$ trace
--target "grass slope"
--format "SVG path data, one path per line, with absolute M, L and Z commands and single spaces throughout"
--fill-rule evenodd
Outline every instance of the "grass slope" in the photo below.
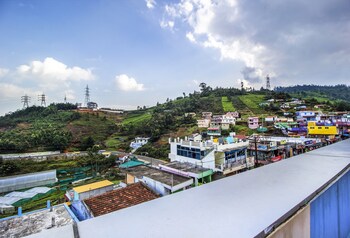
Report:
M 236 111 L 236 110 L 233 105 L 231 101 L 230 102 L 227 96 L 223 96 L 221 99 L 222 105 L 224 112 L 231 112 Z

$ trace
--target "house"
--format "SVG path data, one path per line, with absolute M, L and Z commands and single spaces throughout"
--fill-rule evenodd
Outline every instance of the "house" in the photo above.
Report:
M 192 134 L 189 138 L 189 140 L 197 142 L 200 142 L 202 139 L 202 135 L 198 133 L 194 133 L 196 134 Z
M 309 135 L 320 135 L 333 136 L 338 134 L 337 132 L 337 128 L 335 124 L 320 123 L 312 122 L 308 122 L 308 127 L 307 125 Z
M 297 111 L 295 114 L 297 119 L 305 119 L 307 121 L 315 121 L 316 119 L 316 115 L 314 111 Z
M 84 200 L 84 202 L 88 208 L 91 213 L 91 215 L 95 217 L 99 216 L 113 212 L 139 204 L 153 200 L 160 196 L 154 192 L 141 182 L 137 182 L 128 186 L 124 188 L 119 189 L 107 192 L 98 196 Z
M 208 128 L 210 124 L 210 119 L 200 119 L 198 120 L 197 121 L 197 126 L 200 128 Z
M 148 140 L 151 138 L 145 137 L 136 137 L 135 140 L 130 143 L 130 147 L 134 149 L 137 149 L 148 143 Z
M 269 116 L 265 118 L 265 122 L 270 123 L 274 123 L 276 121 L 277 117 L 275 116 Z
M 131 184 L 136 183 L 141 181 L 147 185 L 151 189 L 156 193 L 164 196 L 178 191 L 185 190 L 193 184 L 193 179 L 189 177 L 186 177 L 174 174 L 161 170 L 146 166 L 143 165 L 135 167 L 126 170 L 126 184 Z
M 90 109 L 97 109 L 98 108 L 98 104 L 95 102 L 88 102 L 87 104 L 87 108 Z
M 206 119 L 210 119 L 212 116 L 212 112 L 202 112 L 202 118 Z
M 75 187 L 71 190 L 66 192 L 65 196 L 69 201 L 76 200 L 82 200 L 99 195 L 112 190 L 114 185 L 113 183 L 107 180 L 102 180 L 104 181 L 101 181 L 89 184 L 76 187 Z
M 228 112 L 224 115 L 228 117 L 239 118 L 240 116 L 239 112 L 235 111 L 236 112 Z
M 257 129 L 259 126 L 259 118 L 257 117 L 248 117 L 248 127 L 251 129 Z
M 212 136 L 221 136 L 221 132 L 220 128 L 216 127 L 210 127 L 212 128 L 208 128 L 207 133 L 207 135 Z
M 172 163 L 176 161 L 182 163 L 186 162 L 198 166 L 211 169 L 215 172 L 218 172 L 225 175 L 239 171 L 254 166 L 254 161 L 252 158 L 248 158 L 247 153 L 248 142 L 226 143 L 223 138 L 219 138 L 218 142 L 209 141 L 201 142 L 196 142 L 174 139 L 175 140 L 169 139 L 170 149 L 169 158 Z
M 237 119 L 236 115 L 232 115 L 233 113 L 231 114 L 227 113 L 224 115 L 222 115 L 222 123 L 228 123 L 230 125 L 235 125 L 236 123 L 236 117 Z
M 289 109 L 290 107 L 289 103 L 281 103 L 283 104 L 279 107 L 282 109 Z
M 196 165 L 186 162 L 181 162 L 176 161 L 162 165 L 160 165 L 160 169 L 171 173 L 187 177 L 189 177 L 193 178 L 196 187 L 197 185 L 198 187 L 198 183 L 204 183 L 211 182 L 212 178 L 213 170 Z

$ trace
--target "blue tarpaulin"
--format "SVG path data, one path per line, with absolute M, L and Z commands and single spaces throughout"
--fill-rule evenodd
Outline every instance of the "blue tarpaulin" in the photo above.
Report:
M 76 216 L 79 220 L 80 221 L 86 220 L 92 218 L 92 217 L 85 206 L 80 200 L 75 200 L 71 205 L 71 209 L 72 211 Z
M 310 225 L 311 233 L 311 238 L 326 238 L 330 237 L 335 238 L 345 238 L 350 236 L 350 173 L 349 171 L 311 203 L 311 208 L 310 212 L 311 218 L 311 227 Z

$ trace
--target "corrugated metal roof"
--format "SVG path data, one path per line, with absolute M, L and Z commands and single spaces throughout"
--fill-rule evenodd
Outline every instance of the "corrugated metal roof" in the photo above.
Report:
M 72 189 L 76 192 L 79 193 L 80 193 L 84 192 L 101 188 L 108 186 L 110 186 L 114 184 L 110 181 L 108 180 L 104 180 L 102 181 L 101 181 L 85 185 L 76 187 Z
M 35 187 L 26 191 L 27 192 L 39 193 L 44 194 L 50 191 L 52 188 L 46 187 Z
M 123 237 L 222 237 L 231 236 L 243 238 L 256 236 L 273 225 L 282 217 L 286 216 L 308 198 L 350 166 L 350 139 L 288 159 L 216 181 L 208 184 L 158 199 L 79 223 L 79 234 L 81 238 L 110 237 L 115 235 L 115 224 L 124 229 L 118 229 L 118 236 Z M 137 223 L 137 229 L 133 226 Z

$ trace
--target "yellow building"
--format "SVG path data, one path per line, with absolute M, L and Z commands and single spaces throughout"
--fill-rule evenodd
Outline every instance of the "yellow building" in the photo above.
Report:
M 308 134 L 311 135 L 335 135 L 337 134 L 337 130 L 336 126 L 320 126 L 316 125 L 316 122 L 308 122 Z

